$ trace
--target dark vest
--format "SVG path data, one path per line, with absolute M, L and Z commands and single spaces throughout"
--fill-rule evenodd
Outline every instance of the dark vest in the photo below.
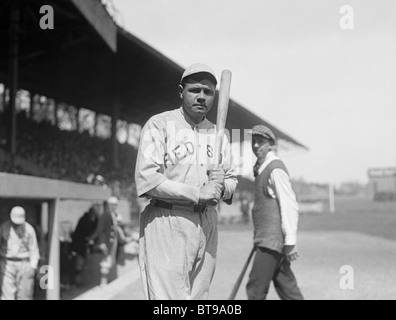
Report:
M 276 159 L 270 162 L 263 171 L 262 173 L 255 178 L 255 199 L 252 211 L 252 215 L 254 227 L 254 244 L 260 247 L 266 248 L 282 253 L 284 242 L 284 236 L 282 230 L 280 209 L 278 201 L 270 196 L 267 191 L 269 178 L 271 173 L 274 169 L 281 169 L 288 173 L 287 169 L 281 160 Z

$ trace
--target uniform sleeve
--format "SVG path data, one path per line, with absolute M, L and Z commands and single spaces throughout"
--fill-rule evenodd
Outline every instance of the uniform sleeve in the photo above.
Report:
M 29 229 L 29 244 L 30 262 L 31 266 L 33 269 L 37 269 L 39 260 L 40 259 L 39 250 L 38 246 L 37 241 L 36 233 L 33 227 L 30 226 Z
M 224 180 L 225 188 L 223 198 L 224 202 L 230 205 L 232 202 L 233 195 L 235 191 L 238 182 L 237 177 L 236 171 L 236 167 L 233 161 L 231 149 L 231 146 L 226 135 L 223 142 L 223 149 L 222 153 L 223 155 L 222 160 L 222 165 L 225 171 L 225 182 Z
M 278 200 L 281 214 L 282 230 L 285 237 L 285 245 L 296 245 L 297 237 L 298 213 L 298 205 L 295 194 L 291 186 L 290 179 L 288 175 L 284 170 L 280 169 L 274 169 L 271 173 L 270 177 L 273 183 L 275 191 L 276 197 Z
M 196 204 L 199 202 L 200 188 L 198 187 L 193 187 L 180 182 L 172 181 L 168 179 L 159 185 L 146 193 L 153 197 L 163 199 L 187 200 L 192 202 Z
M 135 178 L 137 193 L 138 197 L 142 197 L 150 190 L 158 186 L 167 179 L 163 174 L 164 170 L 165 142 L 165 133 L 160 122 L 150 119 L 142 129 L 135 171 Z

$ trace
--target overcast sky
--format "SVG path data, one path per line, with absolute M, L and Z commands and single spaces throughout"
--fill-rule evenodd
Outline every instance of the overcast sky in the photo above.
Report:
M 396 166 L 396 0 L 356 0 L 352 1 L 324 0 L 199 0 L 112 0 L 122 16 L 124 28 L 185 68 L 193 62 L 204 62 L 211 66 L 220 77 L 222 69 L 230 69 L 233 74 L 231 97 L 242 105 L 309 147 L 309 152 L 295 152 L 285 155 L 284 160 L 294 178 L 303 178 L 309 181 L 338 183 L 349 180 L 366 182 L 368 167 Z M 342 5 L 351 5 L 354 16 L 354 28 L 350 30 L 341 30 L 340 21 L 345 15 L 339 12 Z

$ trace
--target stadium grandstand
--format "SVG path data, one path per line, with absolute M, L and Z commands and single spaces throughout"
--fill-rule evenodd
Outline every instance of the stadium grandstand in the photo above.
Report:
M 136 198 L 133 178 L 140 127 L 155 113 L 175 108 L 180 104 L 176 90 L 183 68 L 119 26 L 107 10 L 108 6 L 97 0 L 65 0 L 53 1 L 33 0 L 17 1 L 5 0 L 0 3 L 0 132 L 0 223 L 6 220 L 12 205 L 23 205 L 27 211 L 27 218 L 37 230 L 41 251 L 42 265 L 49 265 L 54 268 L 55 288 L 44 293 L 47 299 L 61 299 L 61 277 L 62 242 L 67 236 L 66 224 L 72 231 L 81 215 L 93 202 L 104 201 L 112 194 L 123 200 L 121 208 L 123 217 L 132 223 L 138 214 L 139 204 Z M 271 128 L 280 140 L 291 147 L 306 149 L 304 145 L 243 107 L 231 99 L 226 129 L 248 129 L 257 124 L 264 124 Z M 43 30 L 39 23 L 42 16 L 39 9 L 45 5 L 52 6 L 56 18 L 54 30 Z M 217 112 L 216 102 L 208 117 L 214 123 Z

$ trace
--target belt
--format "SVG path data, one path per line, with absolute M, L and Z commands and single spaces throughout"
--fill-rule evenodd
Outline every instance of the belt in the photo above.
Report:
M 19 262 L 24 261 L 28 261 L 31 259 L 27 257 L 28 258 L 24 258 L 10 257 L 5 257 L 1 256 L 0 258 L 3 259 L 10 261 Z
M 187 205 L 181 204 L 173 204 L 165 201 L 159 200 L 155 200 L 154 206 L 167 209 L 172 210 L 184 211 L 192 213 L 202 213 L 206 210 L 207 206 L 206 204 L 191 205 L 185 204 Z

